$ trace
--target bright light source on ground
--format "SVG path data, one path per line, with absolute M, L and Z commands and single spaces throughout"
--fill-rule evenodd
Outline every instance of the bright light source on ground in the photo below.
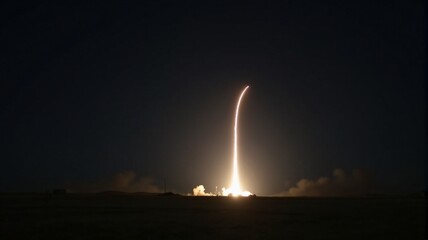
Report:
M 197 186 L 193 191 L 195 196 L 210 196 L 215 195 L 230 196 L 239 197 L 237 196 L 247 197 L 253 195 L 251 192 L 242 190 L 239 177 L 238 158 L 238 129 L 239 109 L 241 101 L 249 86 L 246 86 L 244 90 L 240 94 L 236 108 L 234 123 L 234 133 L 233 164 L 232 179 L 231 184 L 229 188 L 222 188 L 222 192 L 213 194 L 211 193 L 205 193 L 205 188 L 201 185 Z

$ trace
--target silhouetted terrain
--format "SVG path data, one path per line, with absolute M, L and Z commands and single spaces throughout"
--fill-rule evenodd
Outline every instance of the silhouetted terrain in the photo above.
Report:
M 67 194 L 61 195 L 29 194 L 0 194 L 1 207 L 0 216 L 0 239 L 170 239 L 424 239 L 425 223 L 425 199 L 420 197 L 370 198 L 279 198 L 257 197 L 252 198 L 149 196 L 130 194 Z

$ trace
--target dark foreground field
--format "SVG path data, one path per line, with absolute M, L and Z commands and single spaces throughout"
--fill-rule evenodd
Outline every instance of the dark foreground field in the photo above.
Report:
M 82 195 L 74 194 L 56 195 L 49 199 L 45 195 L 29 194 L 1 194 L 0 199 L 0 239 L 169 239 L 369 239 L 424 239 L 425 223 L 425 200 L 421 198 L 306 198 L 267 198 L 263 197 L 251 198 L 193 197 L 118 195 Z

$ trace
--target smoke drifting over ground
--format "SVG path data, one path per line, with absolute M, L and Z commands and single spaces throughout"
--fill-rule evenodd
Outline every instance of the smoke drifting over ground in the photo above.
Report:
M 291 187 L 288 191 L 278 194 L 284 196 L 309 196 L 313 197 L 326 196 L 348 196 L 363 195 L 371 192 L 373 184 L 373 180 L 372 175 L 368 172 L 364 170 L 360 169 L 354 169 L 350 175 L 347 175 L 343 169 L 338 168 L 333 171 L 333 178 L 321 177 L 316 180 L 300 179 L 302 180 L 298 181 L 295 187 Z
M 193 190 L 193 196 L 215 196 L 215 194 L 211 193 L 205 193 L 205 187 L 203 185 L 200 185 L 196 186 Z
M 161 192 L 160 188 L 154 184 L 153 179 L 149 178 L 142 177 L 138 178 L 134 171 L 124 171 L 115 175 L 110 179 L 93 183 L 74 185 L 69 187 L 71 191 L 78 192 L 94 192 L 111 191 L 134 192 L 144 192 L 157 193 Z

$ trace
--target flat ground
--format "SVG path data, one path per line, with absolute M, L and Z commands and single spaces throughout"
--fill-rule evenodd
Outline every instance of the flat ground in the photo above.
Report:
M 150 196 L 127 195 L 73 194 L 55 195 L 50 198 L 42 194 L 0 194 L 0 240 L 11 239 L 424 239 L 425 229 L 425 199 L 421 198 L 269 198 L 265 197 L 249 198 Z

